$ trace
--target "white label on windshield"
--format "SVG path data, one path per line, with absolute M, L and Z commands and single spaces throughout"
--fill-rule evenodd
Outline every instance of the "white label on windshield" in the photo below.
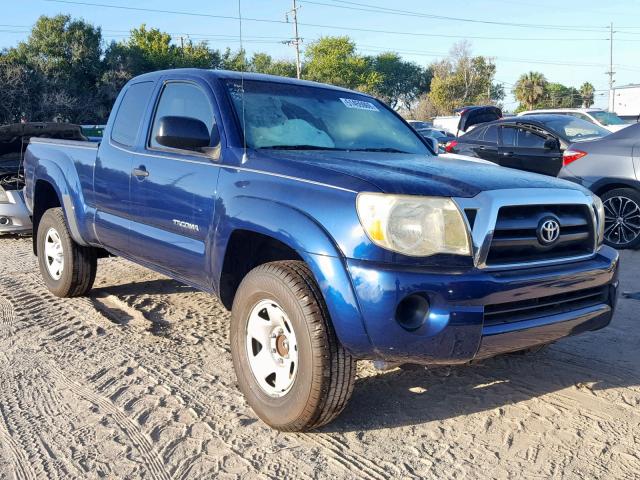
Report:
M 372 111 L 380 111 L 373 103 L 365 101 L 353 99 L 345 98 L 339 98 L 345 106 L 349 108 L 356 109 Z

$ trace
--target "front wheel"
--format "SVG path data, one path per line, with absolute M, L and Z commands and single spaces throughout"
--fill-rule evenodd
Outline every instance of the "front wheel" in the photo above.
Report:
M 338 341 L 322 297 L 308 267 L 301 261 L 279 261 L 258 266 L 245 277 L 237 291 L 233 304 L 230 338 L 233 361 L 239 386 L 253 410 L 267 424 L 281 431 L 302 431 L 316 428 L 333 420 L 344 408 L 351 395 L 355 379 L 356 362 Z
M 602 197 L 605 213 L 605 224 L 604 239 L 606 244 L 617 249 L 638 248 L 640 245 L 640 193 L 633 189 L 629 188 L 622 188 L 606 192 Z
M 72 239 L 67 227 L 64 214 L 61 208 L 55 208 L 45 211 L 39 223 L 37 233 L 37 249 L 40 271 L 47 288 L 55 295 L 59 297 L 69 297 L 82 296 L 90 290 L 94 282 L 97 268 L 97 258 L 95 249 L 79 245 Z

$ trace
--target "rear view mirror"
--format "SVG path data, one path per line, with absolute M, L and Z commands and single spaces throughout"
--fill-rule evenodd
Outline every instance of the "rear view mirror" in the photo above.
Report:
M 190 117 L 172 116 L 165 116 L 160 119 L 159 126 L 156 137 L 156 141 L 161 145 L 172 148 L 191 150 L 195 150 L 210 146 L 211 137 L 206 125 L 201 121 Z
M 560 149 L 560 145 L 557 139 L 553 138 L 550 137 L 545 140 L 544 144 L 544 148 L 547 150 L 558 150 Z

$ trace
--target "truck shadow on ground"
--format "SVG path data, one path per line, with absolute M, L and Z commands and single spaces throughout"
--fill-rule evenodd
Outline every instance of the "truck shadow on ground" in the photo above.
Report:
M 577 403 L 582 394 L 592 397 L 599 391 L 614 388 L 622 388 L 640 385 L 640 373 L 617 369 L 614 365 L 600 366 L 588 358 L 567 354 L 564 347 L 558 347 L 554 345 L 545 351 L 529 356 L 508 355 L 486 360 L 478 364 L 450 368 L 442 367 L 431 370 L 421 367 L 413 367 L 409 370 L 399 369 L 358 379 L 352 399 L 341 416 L 332 423 L 319 430 L 325 432 L 343 432 L 369 430 L 415 425 L 493 410 L 555 393 L 565 389 L 577 391 Z M 622 361 L 637 361 L 640 357 L 637 352 L 630 352 Z

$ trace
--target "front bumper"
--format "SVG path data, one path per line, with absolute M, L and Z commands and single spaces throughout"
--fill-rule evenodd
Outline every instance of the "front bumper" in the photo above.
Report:
M 580 332 L 599 329 L 609 324 L 613 314 L 617 289 L 618 253 L 609 247 L 603 247 L 592 259 L 546 267 L 501 271 L 486 271 L 475 269 L 469 272 L 437 273 L 413 267 L 399 268 L 395 265 L 383 265 L 347 259 L 347 265 L 367 333 L 372 345 L 372 351 L 368 358 L 399 362 L 442 364 L 464 363 L 476 359 L 546 343 Z M 537 318 L 494 325 L 485 325 L 485 306 L 545 298 L 603 286 L 607 298 L 600 304 L 552 314 L 544 314 Z M 396 310 L 399 303 L 410 294 L 419 294 L 429 298 L 430 310 L 424 325 L 412 331 L 403 328 L 396 320 Z
M 0 234 L 26 233 L 31 232 L 32 228 L 31 216 L 26 206 L 22 190 L 5 190 L 10 203 L 0 203 Z

